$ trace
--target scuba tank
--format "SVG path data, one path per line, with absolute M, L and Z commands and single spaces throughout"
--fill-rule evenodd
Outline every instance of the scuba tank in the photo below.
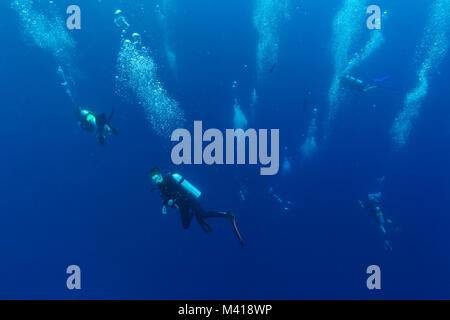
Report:
M 196 198 L 199 198 L 201 194 L 201 192 L 194 186 L 189 182 L 183 178 L 180 174 L 176 173 L 175 173 L 171 175 L 175 181 L 182 186 L 183 189 Z
M 86 110 L 81 110 L 81 117 L 88 123 L 93 127 L 95 128 L 97 127 L 96 118 L 90 111 Z

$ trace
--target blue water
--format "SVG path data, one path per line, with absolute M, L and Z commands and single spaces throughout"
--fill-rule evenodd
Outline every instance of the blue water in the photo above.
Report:
M 280 19 L 278 61 L 273 71 L 257 84 L 259 98 L 254 117 L 250 115 L 251 92 L 257 82 L 256 48 L 259 37 L 253 25 L 253 3 L 249 1 L 192 0 L 175 2 L 176 12 L 169 20 L 171 45 L 177 57 L 176 77 L 171 71 L 164 52 L 164 38 L 155 16 L 155 1 L 77 1 L 82 11 L 82 29 L 68 32 L 76 43 L 65 71 L 73 75 L 74 102 L 102 113 L 117 108 L 113 121 L 121 135 L 109 138 L 105 149 L 98 146 L 93 136 L 80 130 L 74 121 L 73 105 L 60 84 L 56 71 L 60 61 L 31 41 L 9 0 L 0 4 L 1 49 L 0 54 L 0 105 L 2 109 L 0 174 L 0 299 L 43 299 L 379 299 L 449 298 L 450 239 L 449 235 L 450 151 L 450 110 L 446 97 L 450 80 L 450 59 L 446 57 L 430 77 L 428 92 L 407 143 L 399 149 L 392 141 L 391 127 L 404 102 L 405 94 L 416 85 L 416 47 L 421 43 L 431 1 L 404 4 L 376 1 L 391 14 L 383 29 L 385 41 L 354 73 L 368 80 L 389 76 L 388 82 L 398 90 L 375 90 L 366 94 L 350 93 L 343 98 L 325 139 L 329 88 L 334 72 L 332 43 L 333 18 L 342 6 L 342 1 L 290 0 L 289 19 Z M 192 129 L 194 120 L 202 120 L 206 128 L 233 128 L 233 81 L 238 81 L 238 98 L 252 128 L 280 128 L 280 154 L 287 146 L 292 168 L 290 172 L 273 176 L 259 176 L 259 166 L 173 166 L 170 155 L 173 142 L 153 131 L 135 97 L 124 98 L 117 93 L 117 57 L 121 44 L 120 31 L 113 22 L 116 9 L 122 9 L 134 31 L 139 33 L 158 67 L 157 76 L 171 98 L 177 100 L 185 115 L 185 128 Z M 205 234 L 194 220 L 189 230 L 183 230 L 178 212 L 161 215 L 161 202 L 148 177 L 153 166 L 183 174 L 203 192 L 202 203 L 207 209 L 232 209 L 247 246 L 241 249 L 227 221 L 211 221 L 214 232 Z M 370 192 L 382 191 L 385 210 L 402 229 L 393 236 L 393 252 L 384 251 L 382 236 L 372 217 L 357 204 Z M 300 149 L 311 119 L 313 106 L 318 108 L 317 152 L 306 160 Z M 66 289 L 66 267 L 75 263 L 82 269 L 82 290 Z M 381 267 L 382 290 L 368 290 L 366 268 L 373 263 Z M 268 192 L 270 186 L 281 198 L 295 203 L 286 213 Z M 62 0 L 53 5 L 53 13 L 66 20 L 66 7 L 74 2 Z M 50 15 L 48 1 L 35 1 L 34 9 Z M 249 192 L 245 202 L 238 196 L 242 187 Z M 305 96 L 310 107 L 303 109 Z

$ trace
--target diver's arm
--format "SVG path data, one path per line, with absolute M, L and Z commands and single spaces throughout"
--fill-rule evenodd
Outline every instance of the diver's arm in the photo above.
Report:
M 170 207 L 179 209 L 179 207 L 175 202 L 174 200 L 170 199 L 168 202 L 168 206 Z
M 179 209 L 179 206 L 173 201 L 175 200 L 170 199 L 168 200 L 163 201 L 162 212 L 162 214 L 167 214 L 167 207 Z

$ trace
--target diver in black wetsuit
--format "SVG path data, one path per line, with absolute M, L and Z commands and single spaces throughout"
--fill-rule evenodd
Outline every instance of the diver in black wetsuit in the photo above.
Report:
M 183 228 L 188 229 L 194 216 L 195 216 L 202 229 L 206 232 L 210 232 L 213 230 L 205 220 L 207 218 L 226 218 L 231 220 L 235 232 L 242 247 L 244 246 L 243 240 L 238 230 L 234 213 L 230 212 L 210 211 L 205 211 L 201 206 L 197 199 L 200 195 L 200 192 L 193 186 L 178 174 L 168 174 L 163 177 L 161 174 L 160 169 L 154 167 L 151 172 L 151 179 L 158 187 L 162 201 L 163 207 L 162 211 L 165 215 L 167 211 L 166 207 L 177 208 L 180 212 Z
M 112 134 L 118 135 L 119 131 L 110 124 L 112 118 L 114 114 L 114 110 L 113 108 L 109 117 L 107 117 L 104 113 L 97 115 L 92 112 L 92 111 L 80 108 L 76 109 L 76 118 L 79 125 L 83 130 L 90 132 L 94 132 L 100 145 L 104 146 L 106 142 L 106 137 Z
M 392 244 L 389 238 L 388 230 L 387 229 L 388 225 L 393 225 L 393 221 L 385 215 L 382 208 L 381 199 L 382 195 L 381 192 L 372 194 L 368 194 L 368 200 L 364 205 L 360 200 L 360 204 L 362 208 L 367 208 L 376 221 L 379 227 L 382 232 L 385 239 L 384 244 L 386 250 L 391 251 L 392 249 Z

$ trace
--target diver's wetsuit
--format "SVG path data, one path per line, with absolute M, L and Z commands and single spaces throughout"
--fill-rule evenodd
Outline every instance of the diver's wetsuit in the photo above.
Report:
M 369 200 L 366 205 L 367 208 L 376 220 L 379 225 L 383 225 L 386 223 L 383 212 L 381 207 L 381 203 L 377 200 L 373 199 L 374 200 Z
M 376 198 L 373 198 L 368 200 L 365 206 L 369 211 L 375 219 L 379 227 L 383 233 L 385 241 L 385 248 L 388 250 L 392 250 L 391 239 L 390 241 L 390 236 L 388 233 L 387 226 L 388 224 L 392 225 L 392 220 L 386 217 L 385 217 L 380 200 Z
M 179 207 L 183 228 L 188 229 L 194 216 L 195 216 L 202 229 L 206 232 L 210 232 L 213 230 L 205 220 L 207 218 L 226 218 L 231 219 L 236 234 L 242 246 L 243 246 L 243 240 L 238 230 L 234 214 L 230 212 L 210 211 L 205 211 L 201 206 L 197 199 L 187 192 L 183 188 L 172 176 L 172 174 L 168 174 L 163 177 L 163 181 L 157 185 L 162 199 L 163 205 L 169 206 L 168 201 L 173 199 L 173 203 L 172 207 Z
M 80 127 L 84 130 L 91 132 L 95 131 L 97 127 L 96 124 L 96 118 L 94 113 L 88 110 L 77 109 L 77 120 L 79 123 Z

